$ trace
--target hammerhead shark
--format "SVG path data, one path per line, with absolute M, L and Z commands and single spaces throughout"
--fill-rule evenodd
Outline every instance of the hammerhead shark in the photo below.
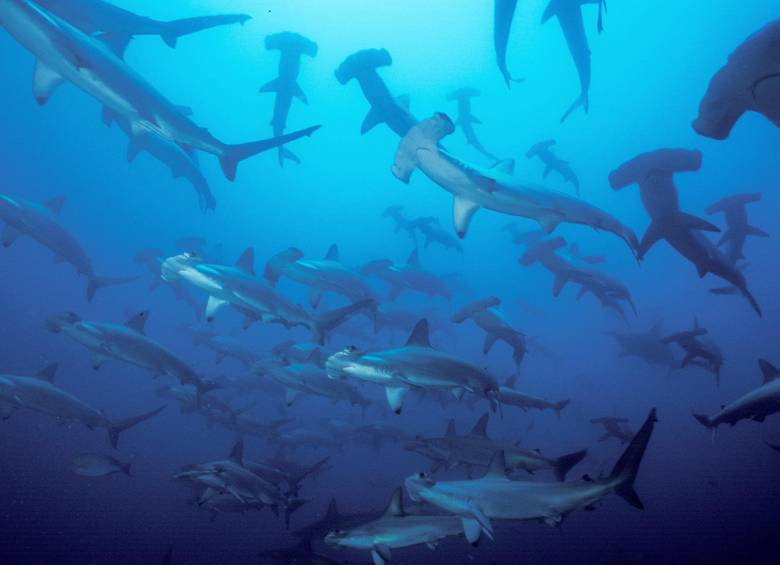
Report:
M 451 291 L 439 277 L 423 268 L 420 263 L 419 256 L 419 251 L 416 247 L 410 254 L 405 263 L 396 264 L 389 260 L 382 259 L 370 262 L 361 269 L 361 274 L 368 276 L 375 276 L 390 286 L 389 297 L 393 301 L 404 291 L 411 291 L 420 293 L 430 297 L 439 296 L 449 301 L 451 300 Z
M 494 309 L 501 305 L 501 300 L 495 296 L 490 297 L 473 302 L 464 306 L 451 316 L 451 322 L 460 324 L 469 318 L 486 333 L 483 349 L 483 354 L 487 354 L 492 348 L 496 341 L 504 341 L 513 351 L 513 359 L 518 369 L 527 351 L 526 337 L 523 333 L 511 327 L 500 312 Z
M 557 17 L 579 76 L 581 90 L 579 95 L 561 118 L 561 122 L 565 121 L 574 110 L 581 106 L 587 114 L 589 108 L 589 92 L 591 77 L 591 56 L 582 16 L 582 5 L 587 4 L 598 4 L 599 9 L 598 24 L 598 33 L 603 30 L 602 20 L 603 12 L 606 8 L 606 0 L 551 0 L 544 12 L 542 18 L 543 24 L 553 16 Z
M 507 86 L 510 87 L 512 82 L 522 82 L 523 79 L 512 77 L 508 69 L 506 59 L 508 41 L 516 8 L 517 0 L 495 0 L 494 7 L 494 28 L 493 32 L 494 46 L 497 64 Z
M 780 127 L 780 44 L 780 19 L 776 19 L 751 35 L 730 55 L 727 62 L 712 78 L 700 103 L 698 116 L 693 123 L 694 130 L 704 136 L 716 139 L 726 139 L 737 122 L 745 112 L 751 111 L 760 113 L 776 126 Z
M 140 35 L 157 35 L 170 47 L 174 48 L 180 37 L 218 26 L 238 23 L 242 25 L 252 18 L 246 14 L 225 14 L 185 18 L 168 21 L 162 21 L 139 15 L 102 0 L 80 0 L 76 2 L 69 0 L 36 0 L 36 4 L 65 20 L 87 34 L 105 33 L 128 38 Z
M 743 274 L 701 231 L 720 231 L 718 227 L 702 219 L 683 212 L 679 208 L 677 188 L 674 182 L 674 175 L 679 172 L 696 171 L 701 167 L 702 155 L 699 150 L 671 149 L 660 149 L 636 156 L 609 174 L 609 182 L 614 190 L 620 190 L 635 183 L 639 186 L 641 198 L 651 222 L 639 245 L 639 258 L 643 257 L 655 242 L 664 239 L 680 254 L 694 264 L 700 277 L 712 273 L 736 287 L 749 302 L 760 317 L 761 309 L 748 288 Z
M 105 106 L 107 112 L 123 116 L 129 123 L 135 136 L 150 132 L 162 136 L 189 150 L 200 150 L 218 156 L 225 178 L 234 180 L 239 162 L 256 154 L 313 133 L 317 126 L 270 139 L 240 144 L 226 144 L 214 137 L 207 129 L 200 127 L 189 118 L 187 110 L 173 104 L 121 59 L 128 37 L 118 37 L 108 34 L 98 37 L 88 35 L 71 24 L 28 0 L 0 0 L 0 24 L 23 46 L 37 58 L 33 87 L 34 99 L 43 105 L 63 82 L 70 82 Z
M 540 142 L 531 147 L 526 154 L 527 158 L 537 157 L 542 161 L 545 166 L 543 178 L 546 178 L 550 172 L 555 171 L 567 182 L 571 183 L 575 188 L 577 196 L 580 197 L 580 186 L 578 178 L 567 161 L 559 159 L 550 148 L 557 143 L 554 139 L 548 139 Z
M 387 49 L 365 49 L 357 52 L 347 57 L 335 71 L 336 78 L 343 86 L 353 79 L 357 80 L 363 93 L 371 107 L 361 126 L 361 134 L 364 134 L 380 123 L 384 123 L 399 136 L 403 137 L 417 121 L 409 111 L 409 102 L 408 97 L 394 98 L 377 71 L 379 67 L 392 65 L 392 59 Z
M 0 194 L 0 219 L 5 225 L 0 236 L 3 247 L 8 248 L 21 236 L 28 236 L 53 252 L 57 263 L 64 261 L 72 265 L 79 275 L 85 275 L 88 281 L 87 288 L 87 300 L 91 301 L 98 289 L 131 282 L 138 277 L 107 277 L 99 275 L 95 272 L 91 260 L 76 238 L 60 222 L 59 215 L 65 202 L 65 196 L 54 197 L 41 204 L 20 198 Z
M 483 123 L 473 115 L 471 107 L 471 99 L 481 94 L 480 90 L 475 88 L 461 88 L 452 92 L 447 95 L 447 100 L 457 102 L 457 116 L 455 122 L 461 129 L 466 139 L 467 143 L 493 162 L 499 159 L 484 147 L 477 137 L 473 127 L 474 125 Z
M 265 41 L 266 50 L 278 50 L 280 54 L 278 71 L 279 76 L 261 87 L 259 92 L 272 92 L 276 94 L 273 115 L 271 122 L 274 136 L 279 136 L 283 134 L 287 124 L 287 120 L 293 97 L 297 98 L 304 103 L 309 103 L 307 98 L 297 81 L 300 68 L 300 62 L 302 54 L 313 58 L 317 53 L 317 44 L 301 35 L 291 32 L 282 32 L 266 36 Z M 283 146 L 279 146 L 278 151 L 279 163 L 282 167 L 285 159 L 300 163 L 299 158 Z
M 705 211 L 711 215 L 722 211 L 726 217 L 727 228 L 717 243 L 718 247 L 727 243 L 727 257 L 734 264 L 744 258 L 743 249 L 747 236 L 769 237 L 768 233 L 749 224 L 746 209 L 747 204 L 760 201 L 762 196 L 761 192 L 737 194 L 724 198 L 710 205 Z
M 546 232 L 550 233 L 561 223 L 570 223 L 586 225 L 595 229 L 609 231 L 624 240 L 633 253 L 637 246 L 636 234 L 616 218 L 581 199 L 518 179 L 513 176 L 514 162 L 510 160 L 502 161 L 488 169 L 464 162 L 453 156 L 438 145 L 441 139 L 453 133 L 455 126 L 451 119 L 444 113 L 435 114 L 411 128 L 399 144 L 391 171 L 401 182 L 408 183 L 413 172 L 418 168 L 435 183 L 454 196 L 453 223 L 458 237 L 464 237 L 474 214 L 482 207 L 502 213 L 536 220 Z

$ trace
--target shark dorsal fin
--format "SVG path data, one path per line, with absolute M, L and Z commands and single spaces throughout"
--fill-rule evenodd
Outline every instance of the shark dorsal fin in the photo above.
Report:
M 241 255 L 237 261 L 236 265 L 239 269 L 248 274 L 253 276 L 255 275 L 254 268 L 254 251 L 253 247 L 247 247 Z
M 46 381 L 50 383 L 54 382 L 55 375 L 58 368 L 58 363 L 55 362 L 48 365 L 43 368 L 35 374 L 35 377 Z
M 339 259 L 339 250 L 337 244 L 332 244 L 328 250 L 324 258 L 325 260 L 338 261 Z
M 400 487 L 395 490 L 393 495 L 387 508 L 385 511 L 384 516 L 401 517 L 405 515 L 403 505 L 402 494 L 402 490 Z
M 336 499 L 332 498 L 328 506 L 325 517 L 327 519 L 335 519 L 341 516 L 338 510 L 337 505 Z
M 487 478 L 506 478 L 506 469 L 505 454 L 503 450 L 500 450 L 494 455 L 491 461 L 487 472 L 485 476 Z
M 423 318 L 416 323 L 406 343 L 407 346 L 431 347 L 429 335 L 429 325 L 427 319 Z
M 129 328 L 139 333 L 144 334 L 145 332 L 145 324 L 149 316 L 149 310 L 144 310 L 139 312 L 130 318 L 124 324 Z
M 446 437 L 454 437 L 456 436 L 456 432 L 455 423 L 454 419 L 450 419 L 445 434 Z
M 410 254 L 407 260 L 407 264 L 411 265 L 416 267 L 420 265 L 419 258 L 419 252 L 418 248 L 415 248 Z
M 489 419 L 489 413 L 484 413 L 476 423 L 468 435 L 476 436 L 487 437 L 487 433 L 486 432 Z
M 63 194 L 44 201 L 43 205 L 53 213 L 59 215 L 62 209 L 66 198 Z
M 232 448 L 229 455 L 229 459 L 234 462 L 240 464 L 238 465 L 243 465 L 243 456 L 244 446 L 243 439 L 238 439 Z
M 763 377 L 763 381 L 765 384 L 780 377 L 780 370 L 776 368 L 773 364 L 768 361 L 764 359 L 759 359 L 759 365 L 762 372 Z
M 505 174 L 512 175 L 514 174 L 515 166 L 515 161 L 512 159 L 504 159 L 496 162 L 491 168 Z

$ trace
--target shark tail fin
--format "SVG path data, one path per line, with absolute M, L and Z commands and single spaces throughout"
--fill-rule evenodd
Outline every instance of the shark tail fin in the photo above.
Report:
M 225 145 L 219 158 L 223 173 L 228 180 L 233 181 L 236 176 L 237 167 L 240 161 L 273 148 L 280 146 L 305 136 L 309 136 L 321 126 L 317 125 L 293 132 L 258 141 L 239 144 Z
M 642 460 L 657 420 L 655 407 L 653 408 L 642 426 L 631 441 L 611 472 L 610 479 L 616 481 L 615 492 L 636 508 L 641 509 L 645 508 L 634 488 L 634 484 Z
M 91 302 L 97 290 L 107 287 L 125 284 L 138 280 L 140 277 L 136 276 L 118 277 L 106 277 L 104 276 L 94 275 L 89 278 L 87 289 L 87 298 L 88 302 Z
M 163 23 L 163 29 L 159 34 L 162 40 L 171 48 L 175 48 L 178 38 L 182 36 L 187 35 L 213 27 L 237 23 L 243 24 L 252 17 L 245 14 L 224 14 L 220 15 L 195 17 L 179 19 Z
M 112 422 L 107 430 L 112 447 L 117 448 L 120 434 L 130 428 L 138 424 L 155 416 L 165 409 L 166 405 L 164 405 L 154 410 L 131 418 L 130 418 L 116 422 Z
M 278 160 L 280 167 L 284 167 L 284 161 L 287 160 L 295 163 L 300 165 L 300 158 L 291 151 L 282 146 L 278 147 Z
M 568 472 L 576 465 L 585 458 L 587 454 L 587 450 L 581 450 L 576 452 L 564 455 L 556 459 L 554 463 L 554 471 L 556 478 L 560 481 L 564 481 Z
M 589 108 L 589 101 L 587 92 L 582 92 L 569 107 L 561 118 L 560 123 L 564 123 L 573 112 L 577 109 L 582 107 L 587 115 Z
M 290 521 L 292 513 L 299 508 L 304 505 L 307 501 L 306 499 L 292 498 L 288 500 L 284 513 L 285 525 L 289 531 L 290 525 Z
M 758 303 L 755 298 L 750 291 L 746 288 L 739 288 L 741 293 L 750 304 L 759 317 L 762 317 L 762 311 Z

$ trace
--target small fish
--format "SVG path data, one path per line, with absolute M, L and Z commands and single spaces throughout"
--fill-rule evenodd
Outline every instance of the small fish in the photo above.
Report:
M 91 453 L 83 453 L 75 456 L 71 462 L 71 468 L 74 473 L 78 475 L 90 477 L 101 477 L 120 472 L 132 477 L 130 471 L 131 463 L 123 463 L 113 457 L 107 455 Z

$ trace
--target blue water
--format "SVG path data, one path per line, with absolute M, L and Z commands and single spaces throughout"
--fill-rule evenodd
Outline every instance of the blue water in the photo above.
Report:
M 627 312 L 628 323 L 570 288 L 554 299 L 551 275 L 538 265 L 526 269 L 503 226 L 514 220 L 530 231 L 537 224 L 484 210 L 476 213 L 460 254 L 435 245 L 420 250 L 423 267 L 450 280 L 454 301 L 403 294 L 398 305 L 443 319 L 468 301 L 497 294 L 509 323 L 538 340 L 551 354 L 528 354 L 519 372 L 518 389 L 546 398 L 573 400 L 561 415 L 508 408 L 492 416 L 488 434 L 556 455 L 587 447 L 590 455 L 570 475 L 607 473 L 623 449 L 616 441 L 598 442 L 601 431 L 588 421 L 599 415 L 626 415 L 636 430 L 650 407 L 657 407 L 659 420 L 636 485 L 646 508 L 640 513 L 615 496 L 566 518 L 560 531 L 532 522 L 497 529 L 497 538 L 472 549 L 461 536 L 448 538 L 434 553 L 423 546 L 394 551 L 394 563 L 776 562 L 780 458 L 763 443 L 780 440 L 776 417 L 719 429 L 716 440 L 691 417 L 691 411 L 710 413 L 761 383 L 756 358 L 780 362 L 776 352 L 780 317 L 777 289 L 778 129 L 759 114 L 745 114 L 726 142 L 700 137 L 690 126 L 710 78 L 740 42 L 779 15 L 776 0 L 609 2 L 604 34 L 596 35 L 596 7 L 583 8 L 593 64 L 589 114 L 576 110 L 563 125 L 558 120 L 579 91 L 577 76 L 557 22 L 539 23 L 546 2 L 519 0 L 508 48 L 508 68 L 526 80 L 507 89 L 494 63 L 491 2 L 256 1 L 181 0 L 170 2 L 116 0 L 125 9 L 164 20 L 228 11 L 252 15 L 246 25 L 219 27 L 183 37 L 172 50 L 157 37 L 135 37 L 125 60 L 172 102 L 192 107 L 194 120 L 225 142 L 242 142 L 271 136 L 272 95 L 257 90 L 277 75 L 278 55 L 263 48 L 264 35 L 294 30 L 318 43 L 317 57 L 303 58 L 298 81 L 309 102 L 293 101 L 287 131 L 322 123 L 315 135 L 289 145 L 302 162 L 279 168 L 275 149 L 241 163 L 235 183 L 225 181 L 216 158 L 201 152 L 198 162 L 218 202 L 215 212 L 201 213 L 190 185 L 144 153 L 128 164 L 126 135 L 101 123 L 99 103 L 67 84 L 40 108 L 29 92 L 34 58 L 5 32 L 0 33 L 2 194 L 40 202 L 59 194 L 67 197 L 60 221 L 78 238 L 100 273 L 143 276 L 135 283 L 103 290 L 88 304 L 84 278 L 28 237 L 0 251 L 0 373 L 30 374 L 51 361 L 60 362 L 57 385 L 116 418 L 143 412 L 161 404 L 154 390 L 171 380 L 113 360 L 94 372 L 86 349 L 45 329 L 48 315 L 70 310 L 91 321 L 122 322 L 141 309 L 151 310 L 146 334 L 168 347 L 206 378 L 247 373 L 233 358 L 216 365 L 212 351 L 194 345 L 180 325 L 196 322 L 193 311 L 165 288 L 150 291 L 151 275 L 131 259 L 138 250 L 155 247 L 172 256 L 179 237 L 196 235 L 223 246 L 225 262 L 232 263 L 248 245 L 254 247 L 258 274 L 267 258 L 291 245 L 318 259 L 336 242 L 344 263 L 355 268 L 378 258 L 403 262 L 414 246 L 381 212 L 398 203 L 412 216 L 435 216 L 450 229 L 452 197 L 417 171 L 407 187 L 389 173 L 399 137 L 383 125 L 359 134 L 368 106 L 355 81 L 342 87 L 332 73 L 345 57 L 361 48 L 387 48 L 394 64 L 379 71 L 394 95 L 408 94 L 415 118 L 456 110 L 445 94 L 466 85 L 482 90 L 473 103 L 478 138 L 494 154 L 517 160 L 517 175 L 562 191 L 573 190 L 553 173 L 543 182 L 541 162 L 523 156 L 540 139 L 556 138 L 556 150 L 579 175 L 583 199 L 610 212 L 641 235 L 649 222 L 635 187 L 614 193 L 607 184 L 607 173 L 638 153 L 662 147 L 701 149 L 702 170 L 676 176 L 681 208 L 700 217 L 710 203 L 736 192 L 763 192 L 762 202 L 749 206 L 750 222 L 773 236 L 747 239 L 748 284 L 764 310 L 759 319 L 740 297 L 711 295 L 716 278 L 699 278 L 694 267 L 661 241 L 639 267 L 619 238 L 581 226 L 561 225 L 555 233 L 608 260 L 599 267 L 630 287 L 639 315 Z M 191 492 L 170 478 L 186 464 L 225 458 L 236 437 L 167 401 L 164 413 L 126 433 L 115 456 L 133 462 L 134 476 L 84 477 L 71 473 L 69 459 L 80 452 L 111 452 L 103 434 L 22 409 L 0 425 L 0 561 L 4 563 L 158 563 L 172 547 L 173 563 L 254 563 L 259 551 L 296 543 L 269 510 L 211 517 L 190 503 Z M 293 515 L 293 528 L 321 516 L 333 496 L 343 511 L 381 510 L 405 477 L 431 464 L 391 442 L 378 452 L 346 440 L 342 450 L 300 448 L 294 455 L 304 463 L 330 455 L 330 468 L 300 492 L 311 501 Z M 374 402 L 369 411 L 310 397 L 286 409 L 277 397 L 245 398 L 225 388 L 214 393 L 238 408 L 256 402 L 251 414 L 262 420 L 290 416 L 301 426 L 321 427 L 320 419 L 392 423 L 414 434 L 441 435 L 451 417 L 464 434 L 487 408 L 486 402 L 440 405 L 410 397 L 401 416 L 391 414 L 381 388 L 365 384 L 360 391 Z M 699 367 L 667 372 L 620 354 L 609 331 L 644 330 L 661 319 L 668 333 L 689 328 L 696 316 L 725 353 L 721 386 Z M 501 343 L 483 357 L 483 331 L 466 322 L 433 335 L 434 346 L 485 367 L 501 381 L 515 372 L 510 350 Z M 240 315 L 227 309 L 210 325 L 221 334 L 234 335 L 263 358 L 282 340 L 308 341 L 308 332 L 262 323 L 243 331 Z M 451 154 L 482 165 L 491 164 L 456 132 L 444 141 Z M 246 436 L 246 453 L 259 460 L 276 452 L 273 443 Z M 403 342 L 402 332 L 381 332 L 361 346 L 376 350 Z M 335 559 L 368 563 L 368 553 L 334 550 L 319 543 L 315 547 Z M 305 287 L 283 280 L 278 288 L 294 302 L 307 303 Z M 337 331 L 325 349 L 330 354 L 353 341 Z M 344 300 L 331 293 L 322 308 L 341 306 Z M 206 294 L 192 291 L 205 309 Z M 706 217 L 722 226 L 722 216 Z

